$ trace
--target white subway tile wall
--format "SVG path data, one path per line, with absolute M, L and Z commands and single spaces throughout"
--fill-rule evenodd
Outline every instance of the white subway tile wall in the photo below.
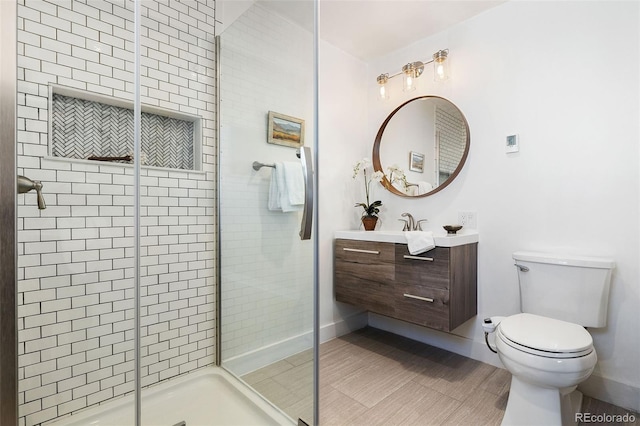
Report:
M 312 327 L 313 295 L 313 246 L 311 241 L 301 241 L 299 236 L 301 212 L 284 213 L 267 210 L 270 175 L 273 169 L 265 167 L 258 171 L 252 170 L 252 162 L 298 161 L 294 149 L 267 143 L 267 115 L 270 110 L 306 120 L 306 145 L 311 145 L 314 125 L 312 89 L 313 77 L 312 35 L 302 28 L 286 20 L 258 4 L 255 4 L 222 33 L 221 62 L 221 184 L 221 239 L 222 352 L 223 362 L 238 357 L 259 357 L 259 349 L 305 336 L 310 337 Z
M 47 210 L 38 210 L 34 192 L 19 196 L 18 217 L 19 385 L 20 425 L 37 425 L 133 391 L 133 168 L 129 165 L 94 163 L 81 160 L 64 160 L 47 157 L 49 139 L 47 122 L 49 83 L 58 84 L 125 99 L 133 100 L 133 19 L 132 2 L 121 0 L 18 0 L 18 104 L 18 173 L 43 182 Z M 215 255 L 214 233 L 215 215 L 215 75 L 214 2 L 205 0 L 142 2 L 142 102 L 203 117 L 203 172 L 149 168 L 142 168 L 141 223 L 142 369 L 144 386 L 214 363 Z
M 445 179 L 455 171 L 464 153 L 466 138 L 466 127 L 464 121 L 459 115 L 453 114 L 441 108 L 436 107 L 436 129 L 439 133 L 439 159 L 441 178 Z

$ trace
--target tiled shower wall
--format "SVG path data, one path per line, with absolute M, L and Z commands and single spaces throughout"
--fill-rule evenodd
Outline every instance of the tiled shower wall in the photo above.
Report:
M 464 122 L 460 117 L 441 108 L 436 107 L 436 129 L 439 133 L 439 154 L 441 178 L 445 179 L 455 171 L 464 153 L 466 138 L 466 127 Z
M 133 83 L 133 14 L 131 1 L 103 0 L 19 0 L 18 39 L 18 174 L 43 181 L 47 210 L 37 210 L 35 194 L 20 195 L 18 208 L 19 294 L 19 396 L 21 425 L 36 425 L 133 391 L 133 171 L 130 165 L 96 163 L 85 161 L 48 158 L 48 85 L 59 84 L 132 101 Z M 214 362 L 215 247 L 214 242 L 215 84 L 214 1 L 200 0 L 183 1 L 161 0 L 142 2 L 142 102 L 203 117 L 202 171 L 142 168 L 141 266 L 143 385 L 149 385 Z
M 268 348 L 269 356 L 278 353 L 277 346 L 284 348 L 281 357 L 311 346 L 313 286 L 313 241 L 301 241 L 299 236 L 301 212 L 282 213 L 267 210 L 267 199 L 272 168 L 265 167 L 255 172 L 251 162 L 298 161 L 292 148 L 267 143 L 267 111 L 274 111 L 306 120 L 306 145 L 311 146 L 313 130 L 313 101 L 312 34 L 256 3 L 222 33 L 221 62 L 221 201 L 222 280 L 221 285 L 222 311 L 222 362 L 233 360 L 245 365 L 257 366 L 251 358 L 258 359 L 263 349 Z M 246 371 L 241 367 L 235 370 L 232 363 L 230 368 L 237 372 Z

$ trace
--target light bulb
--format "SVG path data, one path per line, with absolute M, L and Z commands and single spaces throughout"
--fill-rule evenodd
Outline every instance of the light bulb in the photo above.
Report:
M 377 82 L 379 86 L 378 97 L 379 100 L 385 100 L 390 98 L 386 89 L 386 84 L 388 81 L 388 74 L 381 74 L 381 75 L 377 77 Z
M 415 89 L 415 87 L 413 84 L 413 78 L 410 76 L 406 76 L 405 81 L 405 91 L 411 91 Z
M 434 82 L 442 81 L 448 79 L 449 69 L 448 50 L 440 50 L 433 55 L 435 71 L 434 69 Z
M 384 84 L 379 87 L 379 94 L 378 98 L 381 100 L 385 100 L 389 98 L 388 94 L 386 90 L 386 84 L 385 86 Z
M 424 64 L 419 61 L 415 62 L 409 63 L 402 67 L 403 77 L 403 91 L 407 92 L 412 91 L 416 89 L 416 80 L 422 73 L 424 69 Z

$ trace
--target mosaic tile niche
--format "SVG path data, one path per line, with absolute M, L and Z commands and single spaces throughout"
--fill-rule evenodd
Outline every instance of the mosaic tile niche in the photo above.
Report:
M 111 105 L 105 103 L 52 93 L 51 142 L 51 154 L 56 157 L 83 159 L 91 157 L 123 157 L 133 154 L 133 140 L 134 118 L 132 109 Z M 196 119 L 186 120 L 143 111 L 141 118 L 141 161 L 143 165 L 175 169 L 194 170 L 194 150 L 196 142 Z

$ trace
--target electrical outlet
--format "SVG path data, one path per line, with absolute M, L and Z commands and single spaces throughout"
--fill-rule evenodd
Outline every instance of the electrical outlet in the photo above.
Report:
M 468 228 L 477 229 L 477 212 L 473 211 L 458 211 L 458 224 Z

